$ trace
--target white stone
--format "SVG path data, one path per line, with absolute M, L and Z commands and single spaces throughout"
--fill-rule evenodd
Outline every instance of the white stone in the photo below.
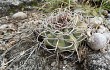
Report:
M 3 25 L 1 25 L 0 28 L 1 29 L 7 28 L 9 26 L 5 24 Z
M 110 41 L 110 32 L 103 33 L 104 36 L 106 36 L 107 40 Z
M 90 24 L 102 24 L 103 23 L 103 19 L 100 17 L 93 17 L 95 18 L 90 18 Z
M 96 31 L 99 33 L 104 33 L 109 31 L 107 28 L 102 25 L 100 25 L 99 29 Z
M 107 46 L 107 40 L 106 36 L 102 35 L 104 34 L 98 33 L 94 33 L 89 39 L 89 45 L 91 49 L 96 50 L 102 49 Z
M 2 24 L 4 25 L 0 25 L 0 29 L 12 28 L 14 27 L 13 24 Z
M 13 1 L 12 4 L 17 6 L 22 2 L 15 0 L 17 1 Z
M 108 15 L 108 18 L 110 18 L 110 12 Z
M 23 19 L 27 18 L 27 14 L 26 14 L 22 12 L 19 12 L 15 13 L 12 17 L 15 19 Z
M 85 11 L 83 9 L 79 8 L 77 9 L 75 9 L 74 12 L 77 13 L 85 13 Z

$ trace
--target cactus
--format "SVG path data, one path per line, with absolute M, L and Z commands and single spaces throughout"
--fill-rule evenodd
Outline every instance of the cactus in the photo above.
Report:
M 47 49 L 50 49 L 48 48 L 52 47 L 56 49 L 57 48 L 61 50 L 61 51 L 70 50 L 75 50 L 73 51 L 77 50 L 77 47 L 78 49 L 80 43 L 84 40 L 86 36 L 83 34 L 85 34 L 84 32 L 87 28 L 87 24 L 85 22 L 81 21 L 81 19 L 76 16 L 80 16 L 80 15 L 75 13 L 75 16 L 72 15 L 71 12 L 67 12 L 69 11 L 65 12 L 61 13 L 61 12 L 56 15 L 50 17 L 53 17 L 51 18 L 50 18 L 44 21 L 44 25 L 43 23 L 40 27 L 42 27 L 40 32 L 41 32 L 41 34 L 44 38 L 43 42 Z M 78 18 L 76 21 L 76 17 Z M 59 24 L 59 28 L 58 26 Z M 70 15 L 67 15 L 68 14 Z M 57 20 L 54 20 L 55 19 Z M 62 22 L 59 22 L 60 21 Z
M 66 34 L 66 32 L 65 31 L 71 32 L 69 31 L 69 29 L 66 29 L 66 30 L 60 32 L 51 32 L 51 31 L 47 31 L 47 32 L 42 33 L 42 36 L 46 37 L 44 38 L 44 43 L 47 46 L 48 49 L 48 46 L 49 46 L 60 49 L 61 51 L 64 51 L 64 50 L 74 50 L 78 48 L 79 44 L 81 41 L 84 38 L 81 36 L 81 33 L 73 32 L 69 34 L 70 33 Z M 71 29 L 70 30 L 71 30 Z

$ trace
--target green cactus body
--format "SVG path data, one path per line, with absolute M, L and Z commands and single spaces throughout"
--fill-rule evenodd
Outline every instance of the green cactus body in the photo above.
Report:
M 73 34 L 67 35 L 57 35 L 55 36 L 51 34 L 48 34 L 47 37 L 49 38 L 45 39 L 44 38 L 44 42 L 46 46 L 58 47 L 60 50 L 74 50 L 76 46 L 77 49 L 78 45 L 77 40 L 74 36 Z
M 47 34 L 47 38 L 50 38 L 48 39 L 44 39 L 44 44 L 47 46 L 54 46 L 53 42 L 54 44 L 54 40 L 55 36 L 51 34 Z

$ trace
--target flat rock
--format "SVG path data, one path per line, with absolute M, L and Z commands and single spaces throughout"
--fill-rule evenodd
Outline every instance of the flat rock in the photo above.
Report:
M 87 70 L 110 70 L 110 52 L 109 52 L 105 54 L 99 53 L 93 53 L 88 55 L 85 63 L 86 63 L 86 66 Z
M 15 13 L 12 17 L 12 18 L 17 19 L 23 19 L 27 18 L 27 14 L 22 12 L 19 12 Z

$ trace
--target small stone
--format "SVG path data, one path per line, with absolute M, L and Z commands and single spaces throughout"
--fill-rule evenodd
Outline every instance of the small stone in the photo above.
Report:
M 16 6 L 19 6 L 17 5 L 21 4 L 21 2 L 16 0 L 17 1 L 13 1 L 12 4 Z
M 107 10 L 103 10 L 101 11 L 104 16 L 108 16 L 108 11 Z
M 0 35 L 0 39 L 3 39 L 4 35 Z
M 85 58 L 85 63 L 84 61 L 85 65 L 88 65 L 86 66 L 87 70 L 110 70 L 110 63 L 109 65 L 110 53 L 109 55 L 110 52 L 104 54 L 100 53 L 99 53 L 93 52 L 95 53 L 88 54 L 86 60 Z
M 104 33 L 109 31 L 107 28 L 102 25 L 100 25 L 98 31 L 97 29 L 97 33 Z
M 86 32 L 86 33 L 90 38 L 92 30 L 90 29 L 89 28 Z
M 27 18 L 27 14 L 26 14 L 22 12 L 19 12 L 15 13 L 12 17 L 15 19 L 23 19 Z
M 107 41 L 108 43 L 106 36 L 102 35 L 104 34 L 98 33 L 94 33 L 89 39 L 89 47 L 94 50 L 99 50 L 105 48 L 103 47 L 107 47 Z
M 110 41 L 110 32 L 103 33 L 104 36 L 106 36 L 107 40 Z
M 2 26 L 1 24 L 0 29 L 4 29 L 10 27 L 6 24 L 3 25 Z
M 75 9 L 74 12 L 77 13 L 85 13 L 85 11 L 83 9 L 79 8 L 77 9 Z
M 65 59 L 64 62 L 65 66 L 67 63 L 67 61 Z
M 65 66 L 63 66 L 63 70 L 67 70 Z
M 100 17 L 93 17 L 95 18 L 90 18 L 90 23 L 93 24 L 102 24 L 103 23 L 103 19 Z
M 55 64 L 57 63 L 53 62 L 52 61 L 51 66 L 55 66 Z
M 108 13 L 108 18 L 110 18 L 110 13 Z

